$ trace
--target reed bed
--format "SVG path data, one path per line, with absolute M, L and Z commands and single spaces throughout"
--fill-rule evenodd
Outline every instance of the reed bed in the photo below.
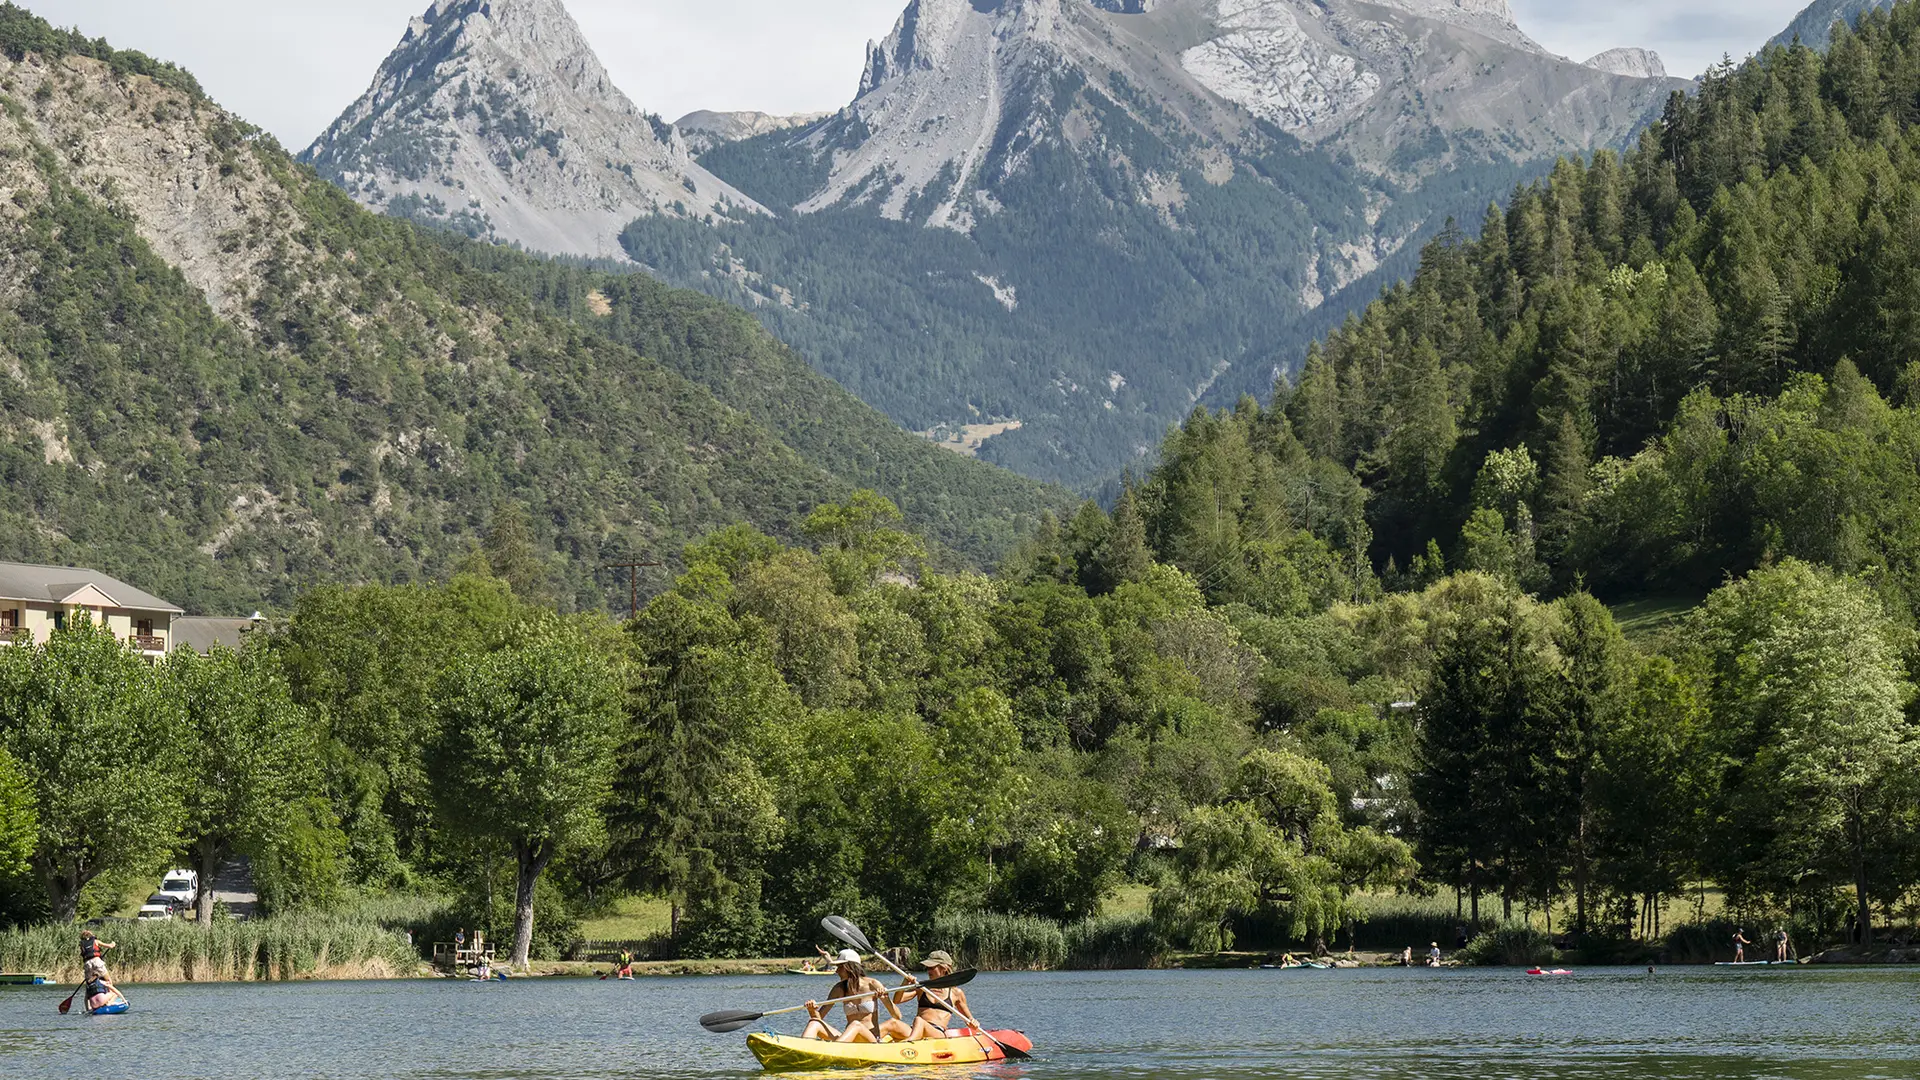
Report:
M 1134 914 L 1088 918 L 1064 927 L 1066 957 L 1063 966 L 1070 969 L 1085 970 L 1106 970 L 1162 967 L 1171 949 L 1148 915 Z
M 188 982 L 278 980 L 301 978 L 379 978 L 412 974 L 421 961 L 403 932 L 354 913 L 298 913 L 244 923 L 222 919 L 207 928 L 183 921 L 114 923 L 95 931 L 119 946 L 107 954 L 114 977 L 131 982 Z M 78 930 L 72 926 L 44 925 L 0 932 L 0 969 L 49 973 L 62 981 L 79 981 Z
M 949 912 L 935 917 L 928 949 L 943 949 L 951 953 L 961 965 L 989 971 L 1046 970 L 1061 967 L 1068 954 L 1066 935 L 1059 923 L 1044 918 L 979 912 Z

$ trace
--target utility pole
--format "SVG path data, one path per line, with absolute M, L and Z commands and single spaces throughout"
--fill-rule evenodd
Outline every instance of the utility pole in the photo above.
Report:
M 637 578 L 638 570 L 642 568 L 661 567 L 663 563 L 649 560 L 607 564 L 604 568 L 612 569 L 625 569 L 629 571 L 630 598 L 630 621 L 637 616 Z

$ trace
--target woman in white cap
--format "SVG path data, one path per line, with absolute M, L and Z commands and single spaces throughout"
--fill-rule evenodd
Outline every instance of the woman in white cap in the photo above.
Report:
M 835 958 L 839 980 L 828 995 L 824 1007 L 819 1002 L 809 1001 L 806 1006 L 810 1019 L 802 1037 L 848 1043 L 871 1043 L 879 1041 L 878 1010 L 882 1001 L 892 1017 L 886 1027 L 904 1029 L 899 1010 L 882 983 L 866 975 L 860 954 L 851 949 L 844 949 Z M 827 1023 L 824 1017 L 838 999 L 875 994 L 860 999 L 839 1002 L 847 1025 L 838 1032 Z

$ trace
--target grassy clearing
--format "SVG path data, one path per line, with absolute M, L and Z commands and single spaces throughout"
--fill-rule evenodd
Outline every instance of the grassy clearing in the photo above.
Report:
M 1150 903 L 1153 890 L 1152 886 L 1135 883 L 1127 883 L 1119 887 L 1113 894 L 1102 900 L 1099 906 L 1099 917 L 1143 917 L 1150 913 Z
M 604 915 L 584 920 L 579 928 L 582 938 L 599 941 L 628 941 L 648 939 L 669 932 L 671 925 L 671 906 L 666 900 L 655 897 L 626 897 L 614 903 L 612 911 Z
M 1698 595 L 1645 597 L 1608 606 L 1624 636 L 1637 643 L 1641 643 L 1660 634 L 1701 603 L 1704 597 Z

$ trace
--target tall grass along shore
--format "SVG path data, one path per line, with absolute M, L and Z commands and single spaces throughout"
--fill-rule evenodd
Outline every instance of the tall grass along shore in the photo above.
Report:
M 119 946 L 107 955 L 115 979 L 142 983 L 409 977 L 419 972 L 421 960 L 402 930 L 356 913 L 301 913 L 248 922 L 219 919 L 206 929 L 188 922 L 135 922 L 111 924 L 95 932 Z M 78 927 L 42 925 L 0 932 L 0 969 L 45 973 L 63 981 L 79 981 Z

